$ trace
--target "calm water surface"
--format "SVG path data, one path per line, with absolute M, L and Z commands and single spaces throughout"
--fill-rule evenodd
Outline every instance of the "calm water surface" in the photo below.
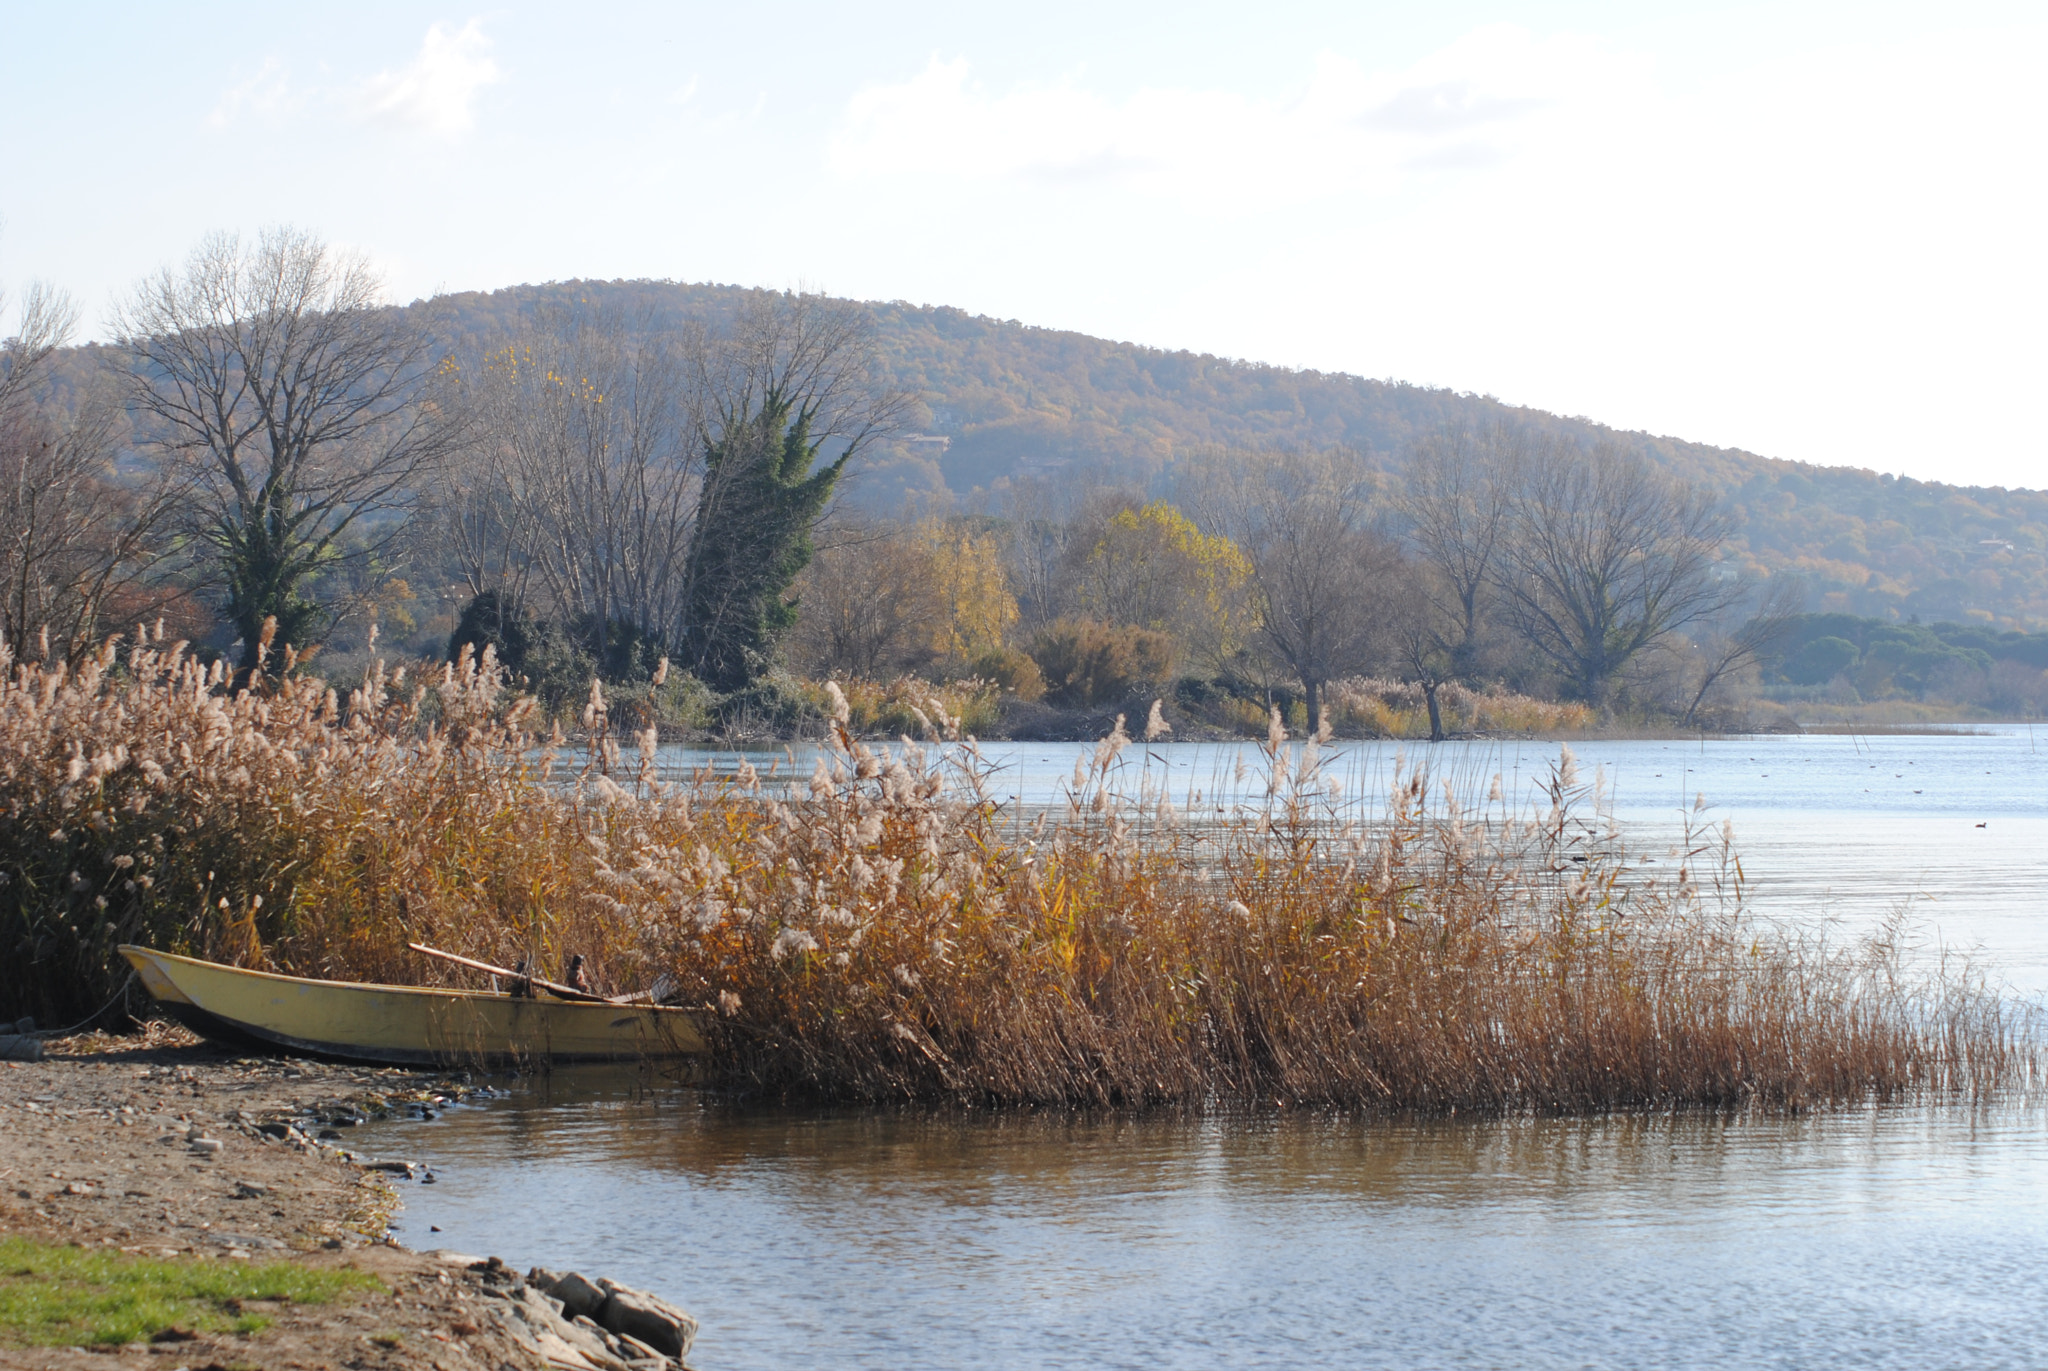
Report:
M 604 1274 L 669 1293 L 705 1323 L 692 1363 L 705 1367 L 1415 1367 L 2048 1366 L 2041 1294 L 2048 1267 L 2048 1121 L 2034 1111 L 1869 1113 L 1785 1121 L 1647 1118 L 1420 1124 L 1287 1118 L 1236 1121 L 992 1119 L 726 1111 L 687 1094 L 637 1095 L 618 1077 L 560 1072 L 547 1085 L 428 1123 L 378 1125 L 363 1144 L 436 1164 L 437 1184 L 407 1188 L 401 1240 Z
M 511 1096 L 426 1121 L 364 1128 L 363 1150 L 430 1161 L 438 1183 L 407 1188 L 402 1240 L 605 1274 L 667 1293 L 704 1320 L 694 1363 L 713 1371 L 763 1367 L 1409 1367 L 2048 1366 L 2048 1116 L 2036 1109 L 1871 1111 L 1794 1120 L 1668 1118 L 1414 1123 L 1325 1119 L 1066 1119 L 740 1110 L 627 1073 L 578 1071 L 515 1086 Z M 1575 748 L 1586 773 L 1599 770 L 1635 852 L 1663 861 L 1699 794 L 1710 822 L 1732 821 L 1756 907 L 1769 916 L 1855 931 L 1909 900 L 1927 945 L 1972 948 L 2021 995 L 2048 991 L 2048 760 L 2024 727 L 1974 736 L 1586 743 Z M 1334 767 L 1354 792 L 1383 790 L 1403 752 L 1478 797 L 1498 773 L 1508 795 L 1525 795 L 1556 755 L 1553 745 L 1349 745 Z M 1190 808 L 1245 799 L 1230 749 L 1175 747 L 1134 754 L 1130 787 L 1163 777 Z M 1001 795 L 1048 803 L 1082 749 L 1058 744 L 986 745 Z

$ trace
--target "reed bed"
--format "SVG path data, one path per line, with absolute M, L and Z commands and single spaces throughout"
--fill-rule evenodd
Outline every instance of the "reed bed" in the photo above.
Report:
M 1326 738 L 1289 740 L 1277 717 L 1249 761 L 1255 804 L 1162 794 L 1122 725 L 1078 766 L 1058 804 L 1026 814 L 996 802 L 978 753 L 963 741 L 872 747 L 852 736 L 849 703 L 828 690 L 835 735 L 808 774 L 660 776 L 652 732 L 624 752 L 601 726 L 587 752 L 530 732 L 532 703 L 508 696 L 489 657 L 411 675 L 379 666 L 348 699 L 289 672 L 238 691 L 182 651 L 140 631 L 76 671 L 10 660 L 0 702 L 0 894 L 10 950 L 0 981 L 9 1008 L 59 1018 L 92 1008 L 121 985 L 116 944 L 134 940 L 296 974 L 461 985 L 465 974 L 406 951 L 421 940 L 504 965 L 524 956 L 549 969 L 582 952 L 602 985 L 705 1007 L 711 1084 L 760 1095 L 1028 1106 L 1308 1106 L 1445 1112 L 1828 1105 L 1922 1097 L 1981 1098 L 2026 1087 L 2037 1055 L 2033 1021 L 1970 974 L 1912 963 L 1894 938 L 1835 945 L 1753 919 L 1726 839 L 1700 834 L 1681 869 L 1637 867 L 1564 753 L 1536 805 L 1407 770 L 1370 806 L 1327 773 Z M 943 700 L 906 706 L 935 738 L 960 734 Z
M 1550 734 L 1586 732 L 1597 724 L 1596 711 L 1581 703 L 1544 701 L 1497 687 L 1478 690 L 1453 681 L 1439 688 L 1439 705 L 1444 726 L 1449 732 L 1464 734 Z M 1426 699 L 1422 687 L 1413 682 L 1354 676 L 1328 684 L 1325 691 L 1327 715 L 1341 733 L 1387 738 L 1427 738 L 1430 733 Z
M 961 720 L 961 730 L 971 734 L 986 734 L 999 723 L 1003 690 L 995 683 L 975 678 L 936 683 L 912 676 L 900 676 L 886 682 L 852 677 L 836 683 L 841 692 L 833 698 L 821 687 L 806 686 L 804 692 L 822 716 L 843 704 L 847 711 L 846 726 L 857 735 L 893 737 L 922 730 L 917 721 L 933 703 Z

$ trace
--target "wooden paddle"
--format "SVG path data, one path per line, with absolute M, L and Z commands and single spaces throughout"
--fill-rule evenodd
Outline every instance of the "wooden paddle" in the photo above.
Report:
M 508 978 L 516 982 L 523 980 L 564 1000 L 600 1003 L 619 1003 L 619 1001 L 538 977 L 485 963 L 416 943 L 407 943 L 411 950 L 496 976 Z

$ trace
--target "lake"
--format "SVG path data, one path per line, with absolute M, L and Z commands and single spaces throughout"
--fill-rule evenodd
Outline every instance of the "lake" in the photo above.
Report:
M 437 1184 L 406 1187 L 400 1239 L 605 1275 L 662 1292 L 704 1320 L 693 1363 L 712 1371 L 818 1365 L 865 1367 L 1423 1367 L 2048 1366 L 2039 1292 L 2048 1281 L 2048 1115 L 2041 1107 L 1876 1109 L 1794 1118 L 1615 1117 L 1587 1120 L 1397 1121 L 1290 1115 L 1227 1118 L 976 1116 L 916 1112 L 743 1109 L 624 1070 L 577 1070 L 512 1085 L 509 1095 L 426 1122 L 391 1122 L 360 1129 L 360 1149 L 430 1162 Z M 1666 861 L 1687 817 L 1732 823 L 1755 907 L 1766 916 L 1856 932 L 1908 900 L 1925 950 L 1968 949 L 2020 996 L 2048 991 L 2048 756 L 2023 726 L 1956 735 L 1574 743 L 1586 777 L 1598 770 L 1634 853 Z M 1333 770 L 1354 793 L 1383 791 L 1398 761 L 1423 762 L 1477 799 L 1499 774 L 1504 793 L 1526 797 L 1556 757 L 1555 744 L 1339 744 Z M 1132 749 L 1128 785 L 1164 778 L 1190 809 L 1245 800 L 1231 747 Z M 1082 746 L 989 743 L 998 796 L 1049 803 Z

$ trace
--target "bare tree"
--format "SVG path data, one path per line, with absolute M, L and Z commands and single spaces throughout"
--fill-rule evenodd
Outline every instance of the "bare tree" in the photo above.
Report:
M 835 519 L 830 538 L 800 580 L 803 612 L 793 634 L 796 653 L 810 670 L 871 679 L 927 666 L 938 654 L 937 644 L 949 622 L 952 602 L 939 582 L 930 544 L 914 530 L 900 526 L 841 525 Z
M 1483 618 L 1497 579 L 1502 536 L 1507 524 L 1511 473 L 1525 459 L 1530 444 L 1526 434 L 1503 419 L 1479 429 L 1450 424 L 1416 443 L 1406 464 L 1400 507 L 1411 525 L 1411 539 L 1432 572 L 1418 584 L 1439 603 L 1428 619 L 1447 639 L 1451 675 L 1468 678 L 1477 669 Z
M 682 612 L 683 568 L 695 526 L 703 463 L 695 437 L 689 336 L 677 337 L 608 317 L 578 322 L 551 318 L 487 357 L 469 391 L 474 442 L 451 472 L 438 508 L 473 596 L 492 590 L 523 607 L 531 583 L 544 593 L 551 609 L 590 639 L 584 645 L 601 654 L 613 625 L 628 625 L 635 636 L 658 641 L 675 632 Z
M 457 569 L 461 585 L 470 600 L 487 593 L 503 595 L 511 605 L 526 605 L 532 574 L 532 560 L 526 534 L 526 510 L 513 494 L 507 438 L 492 421 L 500 417 L 479 392 L 489 386 L 487 362 L 485 380 L 475 384 L 463 399 L 470 407 L 472 440 L 451 455 L 424 501 L 423 516 L 411 524 L 414 539 L 437 547 Z
M 0 345 L 0 411 L 12 412 L 27 402 L 53 355 L 66 344 L 78 321 L 78 309 L 67 296 L 38 282 L 31 285 L 23 302 L 19 328 Z M 6 306 L 5 293 L 0 291 L 0 310 Z
M 1368 527 L 1372 491 L 1369 476 L 1357 454 L 1341 451 L 1258 453 L 1229 452 L 1189 459 L 1183 474 L 1184 499 L 1202 525 L 1233 540 L 1249 560 L 1261 635 L 1269 649 L 1302 684 L 1312 728 L 1320 718 L 1322 687 L 1330 680 L 1364 669 L 1376 651 L 1383 628 L 1374 603 L 1398 568 L 1398 550 Z
M 114 457 L 120 409 L 96 386 L 67 410 L 39 396 L 53 357 L 75 326 L 78 312 L 66 297 L 39 285 L 31 287 L 24 300 L 20 328 L 0 346 L 0 579 L 0 635 L 17 653 L 33 640 L 44 654 L 73 660 L 95 646 L 113 614 L 151 617 L 166 596 L 145 579 L 161 558 L 169 490 L 160 472 L 124 483 L 116 479 Z
M 1004 545 L 1006 565 L 1012 586 L 1016 588 L 1023 624 L 1029 629 L 1041 628 L 1072 612 L 1073 591 L 1064 569 L 1070 565 L 1069 546 L 1079 505 L 1074 485 L 1033 477 L 1015 479 L 1005 495 L 1003 507 L 1007 520 Z
M 1718 683 L 1758 660 L 1761 654 L 1803 608 L 1806 588 L 1795 580 L 1774 578 L 1757 609 L 1733 630 L 1711 634 L 1699 646 L 1699 680 L 1681 716 L 1681 727 L 1692 728 L 1696 723 L 1701 706 Z
M 1508 498 L 1502 586 L 1511 623 L 1525 642 L 1589 703 L 1605 706 L 1613 680 L 1638 654 L 1674 630 L 1717 615 L 1743 593 L 1743 586 L 1714 576 L 1714 563 L 1729 530 L 1726 518 L 1707 494 L 1658 474 L 1642 457 L 1606 442 L 1587 452 L 1554 442 L 1535 448 L 1518 463 Z
M 383 307 L 381 282 L 361 255 L 334 250 L 310 233 L 282 228 L 265 231 L 252 246 L 225 233 L 206 239 L 180 270 L 167 269 L 140 284 L 114 318 L 115 335 L 132 360 L 132 403 L 148 441 L 185 470 L 191 531 L 208 551 L 227 614 L 242 635 L 241 669 L 257 666 L 264 622 L 274 616 L 279 640 L 304 646 L 332 614 L 304 594 L 305 583 L 339 556 L 345 535 L 376 516 L 403 508 L 457 440 L 455 414 L 433 396 L 437 361 L 430 338 L 399 312 Z
M 1470 642 L 1470 621 L 1459 615 L 1459 598 L 1442 568 L 1429 561 L 1405 561 L 1391 577 L 1381 605 L 1393 656 L 1402 675 L 1418 684 L 1423 691 L 1430 727 L 1430 742 L 1441 742 L 1444 738 L 1439 694 L 1444 686 L 1464 677 L 1460 653 Z
M 1142 505 L 1141 493 L 1109 481 L 1106 474 L 1093 468 L 1082 472 L 1066 470 L 1057 478 L 1038 476 L 1015 479 L 1002 499 L 1006 518 L 1005 565 L 1019 602 L 1021 623 L 1032 631 L 1082 612 L 1088 561 L 1116 513 Z

